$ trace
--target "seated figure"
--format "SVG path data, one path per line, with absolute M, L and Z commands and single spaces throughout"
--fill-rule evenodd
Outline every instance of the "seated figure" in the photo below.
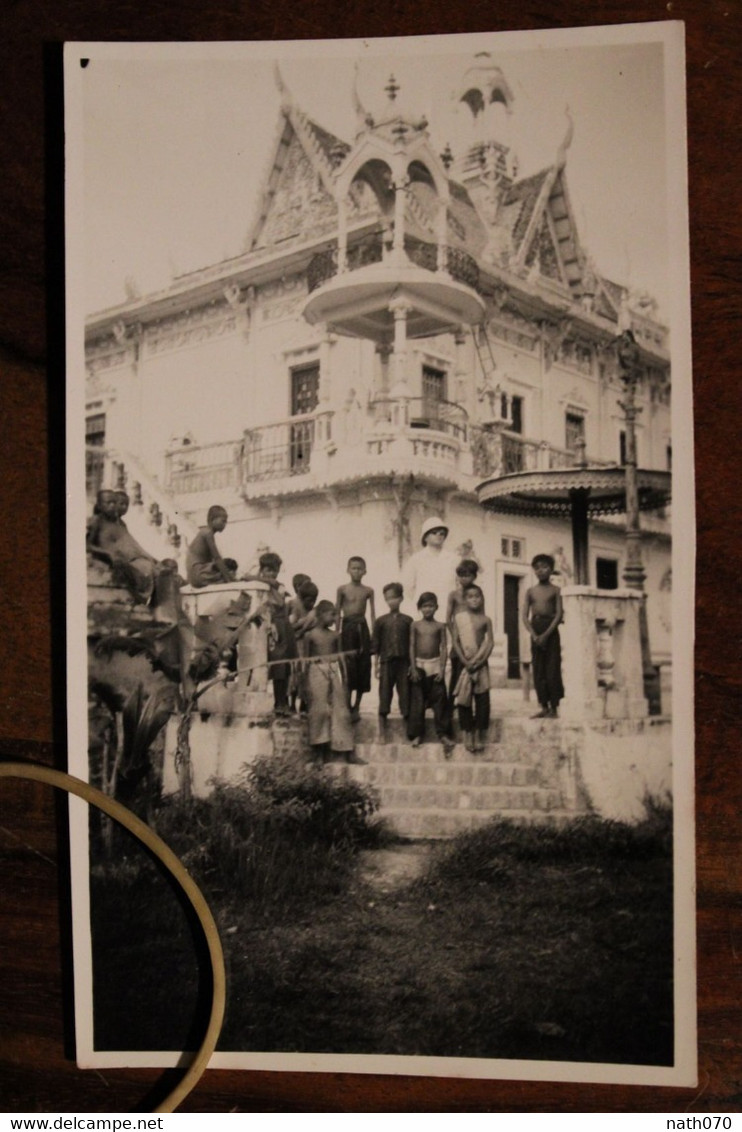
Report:
M 114 572 L 140 600 L 148 600 L 152 596 L 157 564 L 155 558 L 142 548 L 129 532 L 120 515 L 120 502 L 115 491 L 99 490 L 93 516 L 87 530 L 86 543 L 93 556 L 111 565 Z

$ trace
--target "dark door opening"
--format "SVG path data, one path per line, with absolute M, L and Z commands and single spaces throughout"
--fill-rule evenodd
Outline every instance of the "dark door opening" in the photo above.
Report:
M 519 625 L 520 605 L 520 590 L 521 576 L 506 574 L 504 578 L 503 593 L 503 615 L 504 628 L 507 639 L 507 678 L 512 679 L 517 679 L 521 676 L 520 635 Z

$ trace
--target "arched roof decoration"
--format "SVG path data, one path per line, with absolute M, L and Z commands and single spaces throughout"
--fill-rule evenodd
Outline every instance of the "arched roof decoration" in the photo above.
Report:
M 455 96 L 458 102 L 466 102 L 474 117 L 483 112 L 487 106 L 497 102 L 504 105 L 508 114 L 512 113 L 513 93 L 500 67 L 494 63 L 488 51 L 476 53 L 474 60 L 467 69 Z
M 369 131 L 365 133 L 359 144 L 349 153 L 345 161 L 336 173 L 335 194 L 338 199 L 344 198 L 353 182 L 365 165 L 374 162 L 388 165 L 395 178 L 405 175 L 412 179 L 425 180 L 433 187 L 438 197 L 443 201 L 449 201 L 449 180 L 444 166 L 426 136 L 411 137 L 406 136 L 396 144 Z
M 394 191 L 392 187 L 393 172 L 389 162 L 378 157 L 374 157 L 367 160 L 357 171 L 348 185 L 348 193 L 356 182 L 363 181 L 370 187 L 377 199 L 382 213 L 386 215 L 393 211 L 394 205 Z

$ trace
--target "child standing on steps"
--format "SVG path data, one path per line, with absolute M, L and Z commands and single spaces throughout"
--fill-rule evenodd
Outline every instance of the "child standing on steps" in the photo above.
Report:
M 383 595 L 390 611 L 376 619 L 372 636 L 371 652 L 375 659 L 375 675 L 379 682 L 379 708 L 380 736 L 386 737 L 386 721 L 391 708 L 393 690 L 396 686 L 400 712 L 406 720 L 409 714 L 409 701 L 410 629 L 414 619 L 399 610 L 404 594 L 402 585 L 396 581 L 383 586 Z
M 484 749 L 490 720 L 490 684 L 488 663 L 494 644 L 491 619 L 483 613 L 484 599 L 481 588 L 473 584 L 466 588 L 463 595 L 465 606 L 454 615 L 451 628 L 453 648 L 460 661 L 460 671 L 454 694 L 466 748 L 470 751 L 480 751 Z
M 462 610 L 466 609 L 465 592 L 468 586 L 475 584 L 479 570 L 478 563 L 470 558 L 464 558 L 456 568 L 456 588 L 448 594 L 446 617 L 446 622 L 453 641 L 453 622 L 456 614 Z M 460 656 L 453 647 L 451 653 L 451 667 L 449 687 L 449 710 L 452 716 L 455 702 L 455 691 L 462 668 Z
M 546 553 L 534 556 L 531 564 L 539 583 L 527 590 L 521 616 L 532 638 L 532 656 L 531 661 L 534 686 L 541 710 L 533 718 L 557 717 L 558 705 L 564 694 L 561 672 L 561 651 L 558 626 L 563 616 L 561 590 L 550 581 L 555 565 L 554 558 Z
M 352 721 L 357 722 L 360 717 L 360 705 L 363 694 L 371 689 L 371 642 L 365 608 L 370 607 L 371 626 L 372 630 L 375 622 L 374 597 L 373 589 L 361 583 L 366 571 L 366 562 L 361 556 L 351 556 L 347 566 L 350 581 L 337 589 L 337 616 L 340 620 L 341 650 L 355 654 L 348 657 L 346 665 L 348 690 L 348 700 Z
M 447 698 L 444 679 L 447 655 L 446 626 L 434 619 L 438 606 L 436 595 L 430 592 L 423 592 L 416 603 L 421 614 L 421 619 L 412 623 L 410 631 L 410 679 L 411 683 L 410 710 L 408 721 L 408 736 L 413 747 L 420 747 L 425 731 L 425 712 L 429 706 L 433 711 L 437 738 L 443 744 L 445 757 L 450 757 L 454 746 L 449 736 L 450 727 Z
M 309 743 L 315 755 L 323 759 L 331 753 L 343 753 L 348 763 L 361 764 L 365 761 L 355 755 L 353 729 L 343 679 L 342 660 L 337 656 L 339 643 L 338 634 L 332 628 L 336 618 L 335 606 L 327 600 L 318 602 L 315 611 L 316 625 L 306 633 L 306 691 L 308 703 L 308 731 Z

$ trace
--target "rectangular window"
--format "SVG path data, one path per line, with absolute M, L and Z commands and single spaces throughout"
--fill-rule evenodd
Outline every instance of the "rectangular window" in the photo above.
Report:
M 565 447 L 569 452 L 576 453 L 583 447 L 585 439 L 585 416 L 572 412 L 567 412 L 565 418 Z
M 319 385 L 320 369 L 318 362 L 292 368 L 291 373 L 291 417 L 301 417 L 312 413 L 317 406 L 319 398 Z M 289 432 L 289 462 L 290 474 L 294 475 L 309 471 L 314 433 L 314 419 L 290 424 Z
M 522 560 L 525 558 L 525 541 L 521 538 L 509 536 L 501 538 L 501 557 Z
M 508 420 L 508 399 L 510 403 L 510 416 L 508 426 L 509 430 L 519 434 L 523 434 L 523 396 L 514 395 L 510 398 L 505 394 L 503 394 L 501 404 L 501 415 L 504 420 Z
M 422 365 L 422 397 L 420 405 L 419 416 L 416 411 L 414 400 L 411 406 L 411 416 L 410 423 L 412 427 L 430 428 L 442 431 L 447 431 L 448 415 L 446 411 L 447 389 L 447 376 L 446 372 L 429 365 Z
M 621 430 L 619 434 L 619 463 L 623 466 L 626 462 L 626 434 L 625 430 Z
M 422 374 L 422 388 L 423 400 L 429 404 L 434 405 L 446 399 L 446 372 L 428 365 L 423 365 Z
M 596 560 L 596 581 L 598 589 L 610 590 L 614 590 L 618 588 L 618 560 L 599 557 Z
M 105 455 L 104 451 L 106 419 L 104 413 L 95 413 L 85 418 L 85 468 L 86 492 L 88 499 L 93 499 L 102 486 L 105 461 Z
M 99 413 L 87 417 L 85 423 L 85 442 L 87 446 L 102 447 L 105 442 L 106 420 L 105 413 Z
M 666 446 L 666 470 L 670 472 L 672 471 L 672 444 L 668 443 Z
M 291 368 L 291 415 L 295 416 L 310 413 L 317 407 L 319 396 L 319 383 L 320 369 L 318 361 L 310 364 Z

